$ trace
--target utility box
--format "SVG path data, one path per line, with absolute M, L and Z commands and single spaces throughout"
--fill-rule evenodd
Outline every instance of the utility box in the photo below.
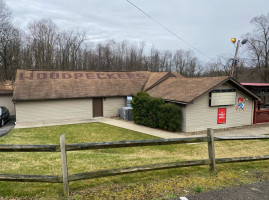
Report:
M 126 121 L 132 121 L 132 108 L 130 107 L 123 107 L 119 109 L 119 113 L 120 117 Z

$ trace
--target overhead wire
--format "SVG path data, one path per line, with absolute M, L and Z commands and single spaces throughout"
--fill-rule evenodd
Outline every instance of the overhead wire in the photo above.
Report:
M 173 35 L 178 39 L 180 40 L 193 49 L 201 54 L 214 62 L 215 62 L 215 60 L 208 56 L 203 52 L 189 43 L 189 42 L 186 41 L 181 37 L 165 26 L 161 23 L 155 19 L 150 15 L 137 6 L 135 4 L 128 0 L 125 0 L 129 3 L 145 15 L 165 29 L 165 30 L 169 32 Z

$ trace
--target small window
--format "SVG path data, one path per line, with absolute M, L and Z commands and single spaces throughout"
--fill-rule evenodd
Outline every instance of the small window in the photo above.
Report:
M 225 89 L 221 90 L 215 90 L 210 93 L 209 104 L 211 106 L 222 106 L 231 105 L 235 105 L 236 101 L 236 91 L 232 89 L 223 90 Z

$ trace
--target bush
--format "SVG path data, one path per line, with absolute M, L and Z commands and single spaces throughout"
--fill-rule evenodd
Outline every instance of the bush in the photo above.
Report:
M 163 99 L 159 98 L 154 98 L 150 97 L 149 105 L 148 107 L 147 126 L 155 128 L 156 128 L 160 127 L 158 125 L 159 123 L 158 118 L 160 106 L 164 104 L 165 103 Z
M 135 123 L 155 128 L 161 128 L 166 130 L 175 131 L 180 131 L 181 129 L 181 112 L 179 108 L 179 107 L 174 104 L 169 103 L 165 105 L 165 101 L 161 98 L 156 98 L 150 97 L 148 93 L 144 92 L 138 92 L 134 97 L 131 103 L 131 104 L 133 108 L 132 114 L 133 112 L 133 119 Z
M 145 125 L 145 121 L 147 117 L 148 107 L 150 97 L 147 93 L 143 92 L 138 92 L 134 97 L 132 101 L 131 100 L 132 109 L 133 107 L 132 114 L 133 120 L 138 124 Z
M 133 108 L 132 115 L 133 113 L 133 119 L 135 122 L 135 123 L 151 127 L 155 128 L 158 127 L 158 114 L 159 106 L 164 104 L 164 100 L 160 98 L 154 98 L 150 97 L 148 93 L 144 92 L 140 92 L 135 95 L 131 103 L 131 104 Z
M 181 126 L 182 116 L 180 108 L 176 105 L 171 103 L 166 103 L 168 104 L 161 105 L 159 111 L 158 120 L 159 118 L 159 127 L 166 130 L 173 131 L 179 131 L 181 130 Z

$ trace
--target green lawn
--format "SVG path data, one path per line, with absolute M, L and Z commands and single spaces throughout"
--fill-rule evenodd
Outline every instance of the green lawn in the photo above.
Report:
M 269 161 L 260 161 L 258 162 L 240 163 L 217 165 L 219 173 L 216 175 L 208 171 L 208 166 L 200 167 L 194 167 L 144 172 L 132 174 L 88 180 L 72 182 L 70 183 L 71 199 L 167 199 L 182 195 L 185 195 L 189 193 L 248 183 L 261 180 L 269 180 Z M 67 155 L 69 174 L 87 172 L 94 170 L 98 170 L 134 166 L 148 164 L 179 161 L 184 160 L 204 159 L 208 156 L 206 143 L 201 143 L 197 144 L 185 144 L 161 146 L 143 147 L 80 151 L 68 152 Z M 6 136 L 0 138 L 0 144 L 59 144 L 59 135 L 63 132 L 66 136 L 66 143 L 95 142 L 152 139 L 156 137 L 100 123 L 70 125 L 24 129 L 14 129 Z M 57 175 L 61 175 L 61 160 L 60 153 L 41 153 L 0 153 L 0 174 L 24 174 Z M 31 183 L 9 182 L 0 182 L 0 197 L 8 199 L 12 198 L 31 199 L 58 199 L 62 197 L 62 184 Z M 259 155 L 269 154 L 269 141 L 232 141 L 230 142 L 215 142 L 216 157 L 233 157 Z

